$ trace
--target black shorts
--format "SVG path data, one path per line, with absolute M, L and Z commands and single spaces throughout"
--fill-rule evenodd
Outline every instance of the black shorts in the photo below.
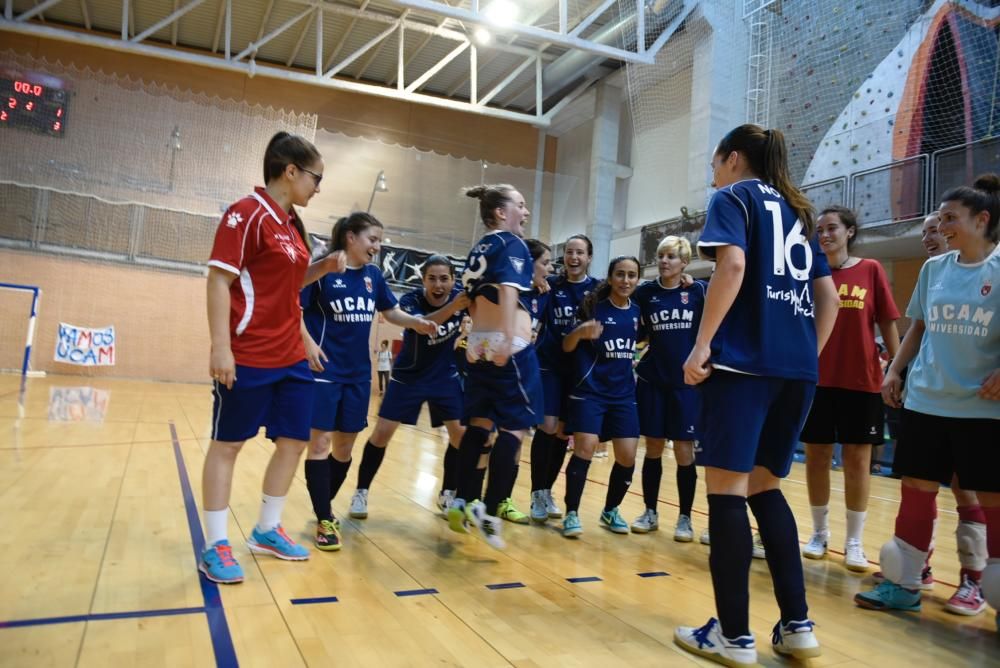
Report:
M 821 444 L 864 444 L 881 445 L 884 441 L 884 406 L 881 394 L 827 387 L 817 387 L 814 399 L 808 416 L 800 436 L 802 443 Z
M 957 475 L 961 487 L 965 490 L 1000 493 L 1000 420 L 985 418 L 956 418 L 935 416 L 903 409 L 900 436 L 896 449 L 893 470 L 903 476 L 950 484 L 953 474 Z

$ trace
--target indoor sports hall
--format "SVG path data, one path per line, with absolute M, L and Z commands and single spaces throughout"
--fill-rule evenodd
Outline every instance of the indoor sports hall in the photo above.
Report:
M 928 255 L 922 225 L 947 191 L 1000 168 L 1000 2 L 979 0 L 6 0 L 0 24 L 0 567 L 0 666 L 710 666 L 675 643 L 674 628 L 716 615 L 710 547 L 698 538 L 709 526 L 704 470 L 700 467 L 690 543 L 673 539 L 680 501 L 672 444 L 664 451 L 658 531 L 620 535 L 599 525 L 615 455 L 593 458 L 579 512 L 586 531 L 573 541 L 561 535 L 561 520 L 503 524 L 504 549 L 451 530 L 438 505 L 449 437 L 427 414 L 395 431 L 367 500 L 366 518 L 351 517 L 352 491 L 382 404 L 375 365 L 381 340 L 398 354 L 404 329 L 375 313 L 367 346 L 372 390 L 344 487 L 333 501 L 342 549 L 316 550 L 314 508 L 301 461 L 288 489 L 280 527 L 310 554 L 305 561 L 278 559 L 249 550 L 273 445 L 262 430 L 246 442 L 234 470 L 227 517 L 228 539 L 245 575 L 240 584 L 219 584 L 198 571 L 206 544 L 203 469 L 218 421 L 206 289 L 216 232 L 232 221 L 230 205 L 262 185 L 261 158 L 276 132 L 297 134 L 322 155 L 322 174 L 312 174 L 316 196 L 296 209 L 317 263 L 330 251 L 334 224 L 352 212 L 368 212 L 384 226 L 373 262 L 396 298 L 420 288 L 429 256 L 445 255 L 460 276 L 485 227 L 463 187 L 511 183 L 530 211 L 522 236 L 547 243 L 558 274 L 570 236 L 584 234 L 593 242 L 588 274 L 603 280 L 611 257 L 636 256 L 642 281 L 658 279 L 658 243 L 671 234 L 696 244 L 706 225 L 716 147 L 729 130 L 748 122 L 783 132 L 790 175 L 817 211 L 838 205 L 856 213 L 858 236 L 850 253 L 880 262 L 906 332 L 906 309 Z M 957 614 L 947 604 L 967 577 L 955 531 L 962 518 L 951 491 L 942 488 L 919 611 L 865 611 L 853 599 L 876 585 L 881 545 L 894 535 L 902 489 L 893 469 L 898 429 L 890 411 L 882 445 L 873 449 L 862 570 L 844 568 L 845 458 L 838 447 L 830 475 L 829 550 L 823 559 L 802 559 L 809 611 L 823 655 L 802 662 L 779 656 L 769 646 L 778 610 L 766 559 L 752 559 L 749 622 L 762 666 L 1000 666 L 1000 621 L 994 606 Z M 814 531 L 802 453 L 781 485 L 804 547 Z M 511 500 L 527 513 L 532 493 L 530 432 L 523 440 Z M 635 472 L 620 512 L 630 521 L 645 511 L 640 471 L 646 446 L 640 437 Z M 708 281 L 713 264 L 696 253 L 685 272 Z M 561 506 L 567 477 L 561 473 L 551 491 Z

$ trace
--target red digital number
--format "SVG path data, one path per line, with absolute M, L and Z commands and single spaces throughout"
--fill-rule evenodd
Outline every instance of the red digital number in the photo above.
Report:
M 15 109 L 17 105 L 17 99 L 11 96 L 8 100 L 8 105 L 7 105 L 9 109 Z
M 34 110 L 34 101 L 28 101 L 26 104 L 25 109 L 30 112 Z
M 62 127 L 61 122 L 57 121 L 53 123 L 52 130 L 56 132 L 60 132 Z
M 4 110 L 0 110 L 0 121 L 4 122 L 8 120 L 8 115 L 6 111 Z
M 15 91 L 20 93 L 27 94 L 39 97 L 43 94 L 44 90 L 42 86 L 25 81 L 15 81 L 14 84 Z
M 42 95 L 43 91 L 43 87 L 39 85 L 34 85 L 32 89 L 33 94 L 40 97 Z
M 60 108 L 57 108 L 56 114 L 56 118 L 61 118 L 63 114 L 63 110 L 60 106 Z

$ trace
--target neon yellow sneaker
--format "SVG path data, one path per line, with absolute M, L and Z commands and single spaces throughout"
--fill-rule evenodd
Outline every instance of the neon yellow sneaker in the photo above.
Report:
M 501 519 L 514 523 L 521 524 L 528 524 L 530 520 L 528 516 L 515 507 L 511 497 L 499 502 L 497 514 Z

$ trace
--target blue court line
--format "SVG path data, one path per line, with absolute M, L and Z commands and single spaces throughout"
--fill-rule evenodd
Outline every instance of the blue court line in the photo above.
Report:
M 579 583 L 583 583 L 601 581 L 603 580 L 599 577 L 595 576 L 586 576 L 584 577 L 580 577 L 566 578 L 567 581 L 574 584 Z
M 48 625 L 111 620 L 172 616 L 203 613 L 207 611 L 204 607 L 192 607 L 188 608 L 181 608 L 111 613 L 99 613 L 19 620 L 0 621 L 0 628 L 17 628 Z
M 521 588 L 527 586 L 520 582 L 510 582 L 508 583 L 489 584 L 485 585 L 487 589 L 494 590 L 499 590 Z
M 655 571 L 651 572 L 637 573 L 638 576 L 643 578 L 660 577 L 669 576 L 669 573 L 662 571 Z
M 318 604 L 319 603 L 336 603 L 339 599 L 335 596 L 328 596 L 326 597 L 304 598 L 289 599 L 292 605 Z
M 217 666 L 225 668 L 235 668 L 239 665 L 219 592 L 218 585 L 199 573 L 198 575 Z M 186 513 L 191 539 L 195 563 L 200 563 L 205 542 L 197 510 L 174 423 L 170 421 L 169 425 L 177 469 L 183 494 Z
M 404 590 L 393 592 L 398 597 L 404 597 L 426 595 L 434 594 L 438 594 L 438 589 L 429 588 L 427 589 Z

